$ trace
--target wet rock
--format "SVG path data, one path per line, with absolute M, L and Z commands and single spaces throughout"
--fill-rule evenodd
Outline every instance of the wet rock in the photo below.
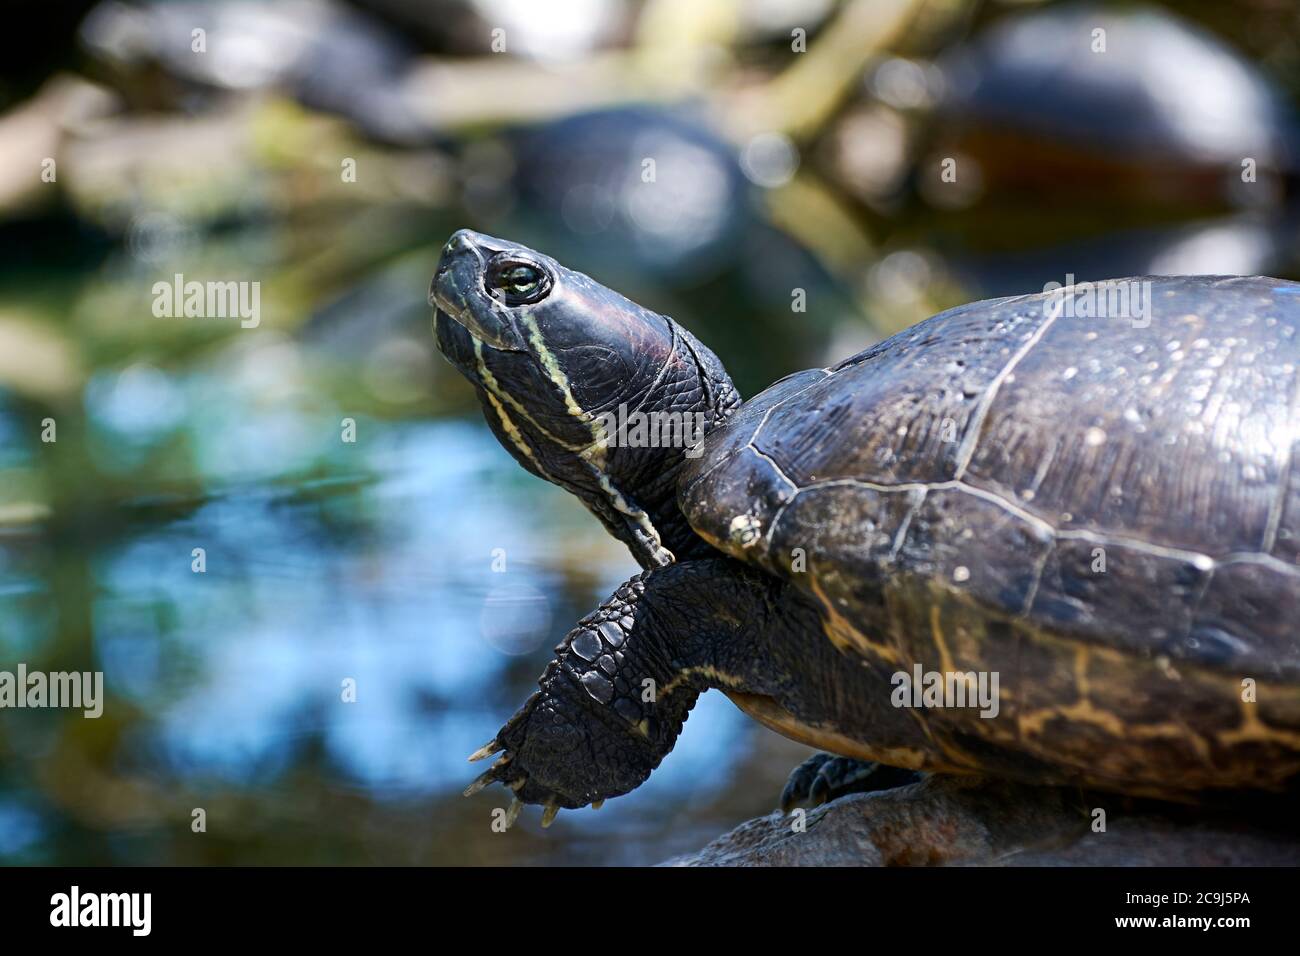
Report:
M 667 866 L 827 866 L 948 865 L 1101 866 L 1280 865 L 1300 864 L 1300 831 L 1286 819 L 1285 807 L 1251 796 L 1242 797 L 1242 810 L 1184 807 L 1066 789 L 1026 786 L 1000 781 L 934 776 L 917 784 L 886 791 L 850 795 L 806 813 L 803 829 L 796 827 L 797 817 L 775 813 L 748 821 L 695 853 L 668 861 Z M 1100 811 L 1104 813 L 1105 831 L 1096 829 Z

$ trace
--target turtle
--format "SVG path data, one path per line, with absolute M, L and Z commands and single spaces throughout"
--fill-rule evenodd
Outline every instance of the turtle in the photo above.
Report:
M 671 749 L 700 693 L 717 688 L 759 723 L 822 752 L 792 774 L 783 806 L 940 773 L 1186 801 L 1243 792 L 1291 792 L 1300 771 L 1300 433 L 1300 283 L 1263 277 L 1155 276 L 1072 285 L 962 305 L 926 319 L 834 365 L 793 373 L 744 402 L 715 354 L 678 323 L 523 245 L 462 229 L 445 245 L 430 288 L 438 348 L 475 388 L 491 431 L 525 469 L 574 493 L 643 568 L 564 636 L 531 698 L 471 760 L 501 755 L 466 793 L 498 781 L 512 789 L 511 822 L 523 804 L 542 804 L 545 824 L 561 809 L 595 805 L 640 786 Z

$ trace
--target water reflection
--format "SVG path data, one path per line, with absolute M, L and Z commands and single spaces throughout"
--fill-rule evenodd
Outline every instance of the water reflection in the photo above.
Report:
M 168 801 L 187 793 L 198 805 L 239 795 L 255 799 L 318 764 L 318 786 L 384 804 L 423 800 L 454 802 L 476 771 L 465 760 L 523 702 L 563 631 L 638 568 L 564 493 L 524 477 L 478 422 L 451 419 L 420 423 L 360 419 L 356 444 L 341 442 L 336 408 L 293 401 L 309 394 L 292 386 L 309 359 L 269 363 L 241 344 L 186 375 L 141 365 L 93 375 L 84 390 L 93 459 L 105 471 L 134 475 L 153 449 L 182 438 L 212 489 L 179 520 L 142 521 L 88 549 L 94 666 L 103 670 L 112 713 L 132 715 L 103 754 L 94 754 L 123 785 L 144 786 L 162 808 L 144 829 L 185 827 L 186 807 Z M 710 694 L 693 716 L 678 748 L 646 787 L 602 812 L 581 811 L 582 827 L 608 833 L 676 813 L 724 787 L 748 729 L 725 698 Z M 4 661 L 53 661 L 66 654 L 66 637 L 49 626 L 50 585 L 23 560 L 22 547 L 0 543 L 0 635 Z M 62 712 L 23 714 L 43 732 L 10 740 L 31 772 L 56 738 L 95 732 Z M 0 855 L 23 858 L 35 845 L 41 812 L 13 798 L 0 808 Z M 482 827 L 466 827 L 466 839 L 491 839 L 490 810 L 501 796 L 488 793 L 474 803 Z M 275 405 L 259 402 L 259 370 L 273 367 L 288 378 L 274 383 Z M 344 681 L 355 681 L 356 703 L 342 702 Z M 285 483 L 275 477 L 307 472 L 316 477 Z M 204 571 L 195 573 L 195 549 L 202 549 Z M 143 825 L 129 812 L 133 833 Z

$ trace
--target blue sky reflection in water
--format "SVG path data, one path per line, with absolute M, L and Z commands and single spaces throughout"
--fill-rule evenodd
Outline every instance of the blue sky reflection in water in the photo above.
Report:
M 480 769 L 465 760 L 530 694 L 554 644 L 577 618 L 638 568 L 569 496 L 522 473 L 477 420 L 450 418 L 418 423 L 359 419 L 357 443 L 342 442 L 339 410 L 293 383 L 308 362 L 293 346 L 273 341 L 254 350 L 239 343 L 185 376 L 140 365 L 92 376 L 84 394 L 96 467 L 129 475 L 166 446 L 184 445 L 208 491 L 182 519 L 141 521 L 119 537 L 96 544 L 92 558 L 94 655 L 109 692 L 135 713 L 113 756 L 117 771 L 163 790 L 257 792 L 296 774 L 310 755 L 324 788 L 347 791 L 373 803 L 458 800 L 480 816 L 485 839 L 492 807 L 504 803 L 504 792 L 464 801 L 458 794 Z M 600 811 L 580 810 L 583 829 L 616 833 L 717 794 L 755 731 L 723 696 L 703 697 L 676 749 L 646 786 Z M 0 599 L 7 607 L 6 652 L 35 648 L 21 621 L 41 606 L 25 599 L 41 582 L 19 573 L 0 546 Z M 0 835 L 0 856 L 27 848 L 33 810 L 16 803 L 0 815 L 10 836 Z M 357 680 L 357 703 L 340 701 L 342 679 Z M 259 379 L 259 370 L 273 361 L 288 377 Z M 191 570 L 194 547 L 205 548 L 206 572 Z M 504 549 L 506 573 L 493 572 L 493 548 Z M 127 505 L 167 499 L 162 490 Z M 166 488 L 166 470 L 154 469 L 153 480 Z M 45 711 L 46 721 L 71 719 Z

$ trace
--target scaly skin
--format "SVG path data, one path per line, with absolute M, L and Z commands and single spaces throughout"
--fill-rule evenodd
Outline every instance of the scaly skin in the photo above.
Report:
M 577 808 L 629 792 L 644 781 L 672 747 L 699 694 L 712 687 L 735 695 L 743 708 L 764 701 L 803 727 L 852 728 L 864 751 L 871 746 L 916 754 L 919 766 L 944 767 L 943 761 L 929 762 L 924 733 L 915 719 L 889 705 L 890 675 L 835 649 L 821 633 L 818 610 L 790 585 L 735 560 L 721 557 L 675 563 L 632 578 L 566 636 L 539 682 L 539 689 L 474 759 L 505 752 L 466 792 L 472 793 L 495 781 L 512 788 L 518 801 L 545 805 L 548 824 L 558 808 Z M 863 763 L 838 757 L 824 776 L 810 778 L 808 792 L 789 793 L 792 802 L 824 800 L 835 794 L 912 782 L 906 771 L 882 770 L 873 785 L 865 785 Z
M 726 558 L 678 563 L 634 577 L 568 633 L 539 682 L 539 689 L 476 758 L 504 750 L 504 755 L 471 786 L 470 793 L 493 781 L 506 784 L 522 802 L 572 809 L 625 793 L 643 782 L 672 747 L 700 692 L 741 677 L 718 671 L 720 648 L 754 645 L 772 611 L 772 593 L 780 586 Z

